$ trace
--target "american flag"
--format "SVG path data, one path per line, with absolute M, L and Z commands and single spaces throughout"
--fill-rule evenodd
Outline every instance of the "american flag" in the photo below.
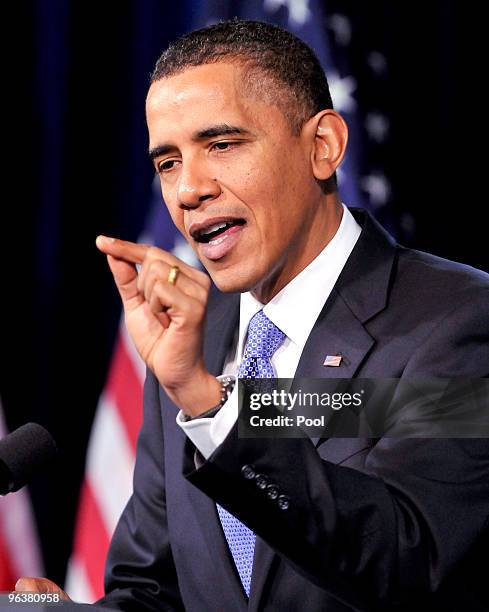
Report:
M 82 491 L 73 551 L 69 564 L 65 589 L 77 601 L 92 602 L 103 595 L 103 569 L 110 539 L 117 521 L 132 490 L 132 475 L 136 437 L 141 421 L 142 389 L 144 370 L 121 323 L 121 327 L 106 387 L 99 402 L 89 445 L 85 479 Z M 332 44 L 338 38 L 346 44 L 347 21 L 340 15 L 331 15 L 325 20 L 323 3 L 316 0 L 261 0 L 237 1 L 205 0 L 195 5 L 193 28 L 201 27 L 223 19 L 240 18 L 267 21 L 285 28 L 297 35 L 313 48 L 326 71 L 335 108 L 345 116 L 350 128 L 350 148 L 338 176 L 342 196 L 345 202 L 360 206 L 370 204 L 367 192 L 374 190 L 377 204 L 385 206 L 389 190 L 384 177 L 373 179 L 360 175 L 360 125 L 355 97 L 356 81 L 349 73 L 343 47 Z M 147 225 L 148 232 L 140 241 L 156 244 L 192 264 L 197 265 L 191 250 L 174 228 L 159 195 L 155 191 L 154 202 Z M 340 356 L 329 356 L 330 359 L 342 361 Z M 379 132 L 380 120 L 377 116 L 376 124 Z M 335 36 L 330 39 L 330 26 Z
M 340 366 L 342 360 L 342 356 L 340 355 L 327 355 L 323 363 L 324 366 L 331 366 L 335 367 Z
M 144 368 L 125 331 L 122 323 L 106 385 L 98 404 L 87 455 L 85 477 L 81 491 L 72 557 L 69 561 L 66 590 L 75 601 L 92 602 L 103 595 L 103 583 L 104 565 L 110 540 L 121 512 L 131 494 L 136 440 L 142 418 L 141 402 Z
M 13 590 L 16 580 L 21 576 L 43 576 L 43 571 L 36 530 L 29 497 L 25 488 L 0 498 L 0 592 Z M 3 410 L 0 403 L 0 439 L 8 434 L 3 415 Z

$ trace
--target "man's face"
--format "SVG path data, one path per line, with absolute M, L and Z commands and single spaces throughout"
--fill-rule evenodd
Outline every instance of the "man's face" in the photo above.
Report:
M 310 240 L 319 210 L 320 190 L 314 178 L 310 163 L 311 145 L 303 135 L 294 136 L 282 112 L 270 103 L 246 97 L 240 92 L 239 83 L 241 69 L 234 64 L 218 63 L 189 68 L 180 74 L 152 83 L 147 100 L 147 118 L 150 141 L 150 152 L 161 181 L 163 196 L 175 224 L 191 245 L 221 291 L 240 291 L 253 290 L 257 296 L 270 298 L 308 264 Z

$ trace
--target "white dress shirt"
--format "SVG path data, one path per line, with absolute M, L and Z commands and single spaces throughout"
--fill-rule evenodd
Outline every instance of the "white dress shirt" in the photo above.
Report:
M 240 318 L 238 338 L 225 363 L 223 374 L 236 376 L 242 359 L 249 322 L 254 315 L 263 308 L 264 313 L 286 336 L 285 340 L 272 356 L 271 361 L 278 378 L 293 378 L 295 374 L 303 349 L 314 325 L 360 235 L 361 229 L 346 206 L 343 204 L 343 213 L 340 225 L 335 235 L 317 257 L 301 272 L 286 285 L 271 301 L 264 305 L 254 298 L 250 292 L 241 294 L 240 303 Z M 238 417 L 238 385 L 235 385 L 233 392 L 220 411 L 212 418 L 198 418 L 188 421 L 183 420 L 184 414 L 180 411 L 177 416 L 177 422 L 206 460 L 224 440 L 234 425 Z

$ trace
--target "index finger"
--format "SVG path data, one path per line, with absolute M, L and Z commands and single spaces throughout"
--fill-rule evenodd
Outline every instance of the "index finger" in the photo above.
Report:
M 122 259 L 130 263 L 137 264 L 142 264 L 150 250 L 151 256 L 164 261 L 171 266 L 177 266 L 193 280 L 204 287 L 207 287 L 207 276 L 202 272 L 178 258 L 171 253 L 160 248 L 150 245 L 131 242 L 100 235 L 96 240 L 96 245 L 101 251 L 118 259 Z
M 96 240 L 96 246 L 104 253 L 112 256 L 118 259 L 122 259 L 130 263 L 137 264 L 142 264 L 150 245 L 131 242 L 117 239 L 101 235 L 99 235 Z

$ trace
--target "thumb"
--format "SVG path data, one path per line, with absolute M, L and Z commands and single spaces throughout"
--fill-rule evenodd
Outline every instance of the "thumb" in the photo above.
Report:
M 137 280 L 138 276 L 135 264 L 131 263 L 108 254 L 107 257 L 108 264 L 121 297 L 124 304 L 124 308 L 134 302 L 132 307 L 139 306 L 144 300 L 137 288 Z
M 126 314 L 141 305 L 144 301 L 137 288 L 137 273 L 136 264 L 143 262 L 148 246 L 115 239 L 107 236 L 99 235 L 96 240 L 96 245 L 99 250 L 106 254 L 109 266 L 121 297 Z
M 20 592 L 52 593 L 60 595 L 61 599 L 66 600 L 70 599 L 66 593 L 57 585 L 53 582 L 45 578 L 25 577 L 20 577 L 15 586 L 15 591 Z

